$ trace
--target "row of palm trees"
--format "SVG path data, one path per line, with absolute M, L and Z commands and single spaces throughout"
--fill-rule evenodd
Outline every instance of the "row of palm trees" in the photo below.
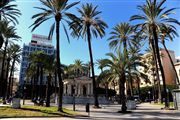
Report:
M 80 14 L 80 17 L 78 17 L 73 14 L 68 12 L 69 9 L 74 6 L 78 4 L 80 2 L 75 2 L 71 4 L 68 4 L 68 0 L 61 1 L 55 0 L 40 0 L 40 1 L 44 7 L 43 8 L 37 7 L 35 8 L 42 10 L 42 12 L 37 14 L 31 18 L 36 20 L 35 21 L 32 25 L 33 26 L 32 31 L 37 28 L 40 24 L 47 20 L 51 18 L 55 18 L 55 23 L 52 24 L 50 31 L 49 37 L 52 37 L 55 26 L 56 24 L 56 46 L 57 52 L 56 56 L 57 64 L 57 71 L 59 82 L 59 93 L 58 91 L 59 98 L 58 111 L 62 111 L 62 107 L 63 87 L 63 83 L 61 75 L 62 73 L 60 66 L 61 62 L 60 61 L 60 34 L 59 36 L 60 30 L 59 32 L 60 27 L 60 23 L 61 23 L 67 36 L 68 40 L 70 40 L 69 39 L 66 28 L 63 22 L 67 22 L 72 30 L 72 33 L 71 33 L 73 37 L 81 37 L 81 36 L 88 41 L 89 51 L 91 66 L 91 70 L 93 82 L 93 90 L 95 101 L 94 100 L 94 105 L 95 107 L 99 107 L 99 105 L 96 90 L 96 86 L 94 68 L 93 62 L 92 49 L 91 44 L 92 34 L 96 37 L 100 36 L 101 37 L 105 36 L 105 31 L 104 31 L 107 26 L 105 22 L 104 22 L 98 17 L 101 12 L 97 11 L 97 6 L 94 7 L 92 4 L 88 4 L 82 5 L 82 9 L 78 8 L 77 10 Z
M 20 39 L 20 36 L 17 35 L 15 25 L 19 23 L 18 22 L 17 18 L 21 15 L 20 11 L 16 8 L 18 6 L 14 4 L 11 4 L 11 1 L 7 0 L 2 0 L 0 3 L 0 48 L 2 48 L 1 51 L 1 64 L 2 62 L 0 77 L 0 94 L 3 98 L 3 103 L 6 103 L 6 101 L 4 100 L 8 99 L 12 90 L 13 78 L 13 73 L 15 69 L 15 66 L 16 62 L 19 62 L 19 60 L 21 49 L 19 45 L 15 44 L 13 44 L 13 41 L 16 41 Z M 9 82 L 8 80 L 9 77 Z M 9 71 L 10 69 L 10 73 Z
M 127 83 L 129 84 L 130 96 L 132 96 L 132 91 L 133 77 L 137 75 L 141 75 L 141 73 L 136 72 L 136 64 L 141 65 L 138 61 L 138 48 L 142 45 L 136 44 L 143 40 L 144 40 L 149 42 L 149 46 L 153 51 L 153 59 L 156 64 L 156 72 L 158 77 L 158 69 L 159 67 L 161 72 L 163 83 L 163 89 L 165 96 L 167 95 L 166 91 L 166 87 L 165 78 L 163 67 L 160 58 L 160 52 L 159 48 L 160 38 L 164 46 L 165 44 L 165 39 L 171 39 L 176 36 L 177 36 L 175 24 L 180 24 L 179 21 L 171 17 L 172 13 L 176 8 L 167 9 L 163 6 L 166 0 L 162 0 L 159 2 L 155 0 L 147 0 L 144 4 L 137 7 L 141 13 L 140 15 L 135 15 L 130 18 L 130 21 L 135 21 L 135 20 L 139 23 L 135 25 L 130 25 L 130 23 L 125 22 L 121 23 L 114 27 L 110 34 L 111 36 L 108 41 L 110 42 L 109 44 L 110 48 L 114 48 L 116 55 L 108 54 L 112 58 L 112 62 L 110 59 L 105 60 L 106 62 L 105 67 L 106 65 L 110 73 L 115 74 L 116 77 L 113 79 L 119 79 L 120 93 L 122 100 L 122 110 L 126 112 L 125 97 L 124 91 L 125 89 L 124 84 Z M 101 12 L 97 10 L 98 6 L 94 6 L 88 3 L 87 4 L 83 4 L 81 8 L 76 8 L 80 16 L 77 16 L 67 11 L 79 3 L 79 2 L 68 4 L 68 0 L 58 1 L 60 0 L 40 0 L 42 7 L 36 7 L 36 9 L 43 11 L 31 17 L 35 20 L 31 26 L 33 31 L 38 27 L 44 22 L 54 17 L 55 22 L 51 26 L 49 34 L 49 38 L 52 38 L 55 28 L 56 32 L 56 50 L 57 48 L 56 57 L 56 63 L 57 73 L 59 81 L 59 88 L 58 94 L 59 98 L 58 111 L 62 111 L 62 103 L 63 87 L 61 63 L 60 52 L 60 29 L 61 25 L 65 32 L 69 41 L 68 32 L 66 28 L 65 24 L 67 24 L 71 31 L 71 35 L 76 38 L 84 38 L 88 43 L 92 78 L 93 82 L 94 104 L 95 107 L 99 107 L 98 98 L 96 89 L 96 85 L 94 69 L 94 64 L 92 50 L 91 41 L 93 37 L 97 38 L 99 36 L 102 38 L 105 34 L 105 30 L 108 26 L 100 17 Z M 6 21 L 15 21 L 12 23 L 16 23 L 16 19 L 12 19 L 20 15 L 20 13 L 16 8 L 11 12 L 3 12 L 9 14 Z M 165 107 L 168 107 L 167 98 L 165 98 Z M 12 12 L 15 12 L 15 16 L 11 16 Z M 1 29 L 1 36 L 3 35 Z M 131 52 L 135 50 L 137 52 Z M 2 11 L 3 6 L 0 11 Z M 131 64 L 131 59 L 133 60 Z M 131 67 L 134 66 L 134 69 Z M 15 6 L 11 6 L 14 8 Z M 8 10 L 11 11 L 12 9 Z M 120 47 L 123 46 L 123 48 Z

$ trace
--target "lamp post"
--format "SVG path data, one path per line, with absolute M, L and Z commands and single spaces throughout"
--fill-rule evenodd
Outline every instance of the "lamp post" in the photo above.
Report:
M 167 93 L 168 103 L 168 108 L 169 106 L 169 89 L 168 88 L 166 89 Z
M 149 101 L 151 104 L 150 100 L 150 96 L 151 92 L 149 91 L 148 90 L 149 97 Z
M 75 86 L 76 88 L 75 83 L 75 78 L 73 81 L 73 111 L 75 111 Z
M 24 80 L 23 91 L 23 105 L 25 105 L 25 97 L 26 85 L 25 87 L 26 82 Z

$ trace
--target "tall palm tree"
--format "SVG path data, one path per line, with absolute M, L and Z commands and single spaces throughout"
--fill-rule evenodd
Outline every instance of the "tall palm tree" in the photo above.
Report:
M 16 64 L 20 63 L 20 58 L 22 50 L 20 46 L 18 44 L 14 44 L 11 49 L 12 49 L 13 53 L 11 57 L 13 61 L 12 62 L 11 69 L 10 70 L 9 81 L 8 92 L 7 90 L 8 94 L 6 95 L 10 95 L 10 92 L 12 88 L 11 87 L 12 81 L 13 83 L 12 78 L 13 72 L 15 68 L 15 64 L 18 63 Z M 7 96 L 7 100 L 9 97 L 10 96 Z
M 20 11 L 16 8 L 17 6 L 18 5 L 10 4 L 11 1 L 7 0 L 1 0 L 0 5 L 0 21 L 4 21 L 3 20 L 11 22 L 14 24 L 18 23 L 17 16 L 18 18 L 21 14 Z M 0 48 L 1 48 L 4 42 L 4 37 L 3 39 L 2 32 L 3 30 L 0 29 Z
M 180 25 L 180 23 L 175 19 L 171 17 L 172 14 L 175 9 L 176 8 L 166 9 L 166 7 L 163 7 L 163 6 L 166 1 L 167 0 L 162 0 L 159 2 L 156 0 L 147 0 L 145 4 L 138 6 L 138 9 L 143 13 L 140 15 L 135 15 L 131 17 L 131 20 L 139 20 L 142 22 L 137 24 L 139 25 L 137 26 L 141 26 L 139 27 L 144 28 L 144 26 L 146 26 L 150 29 L 149 34 L 152 34 L 153 38 L 150 42 L 153 47 L 153 50 L 156 51 L 157 56 L 157 62 L 159 63 L 159 67 L 162 75 L 163 85 L 163 87 L 164 95 L 167 96 L 166 85 L 165 77 L 163 68 L 160 57 L 160 54 L 158 42 L 158 28 L 162 25 L 169 25 L 174 26 L 172 25 L 176 24 Z M 165 99 L 165 108 L 168 108 L 168 101 L 166 96 Z
M 6 49 L 7 50 L 8 43 L 12 41 L 13 40 L 19 40 L 21 37 L 18 36 L 16 32 L 16 30 L 13 26 L 9 26 L 9 22 L 4 21 L 0 21 L 0 29 L 4 39 L 5 39 L 5 44 L 3 54 L 2 69 L 1 67 L 2 71 L 1 69 L 1 75 L 0 88 L 3 89 L 2 85 L 4 80 L 4 69 L 6 57 L 6 51 L 7 53 Z M 3 91 L 1 90 L 0 90 L 1 93 Z
M 74 37 L 78 37 L 78 39 L 81 35 L 84 39 L 87 39 L 89 50 L 90 59 L 91 65 L 92 75 L 93 85 L 94 101 L 94 107 L 99 107 L 98 97 L 96 89 L 95 75 L 94 70 L 94 64 L 93 59 L 92 48 L 91 43 L 92 35 L 97 38 L 99 35 L 102 38 L 105 34 L 105 28 L 107 28 L 108 27 L 106 23 L 99 18 L 101 17 L 97 16 L 102 12 L 97 11 L 97 6 L 94 7 L 92 4 L 86 3 L 88 4 L 83 4 L 81 9 L 79 8 L 77 9 L 81 16 L 75 19 L 74 19 L 72 23 L 70 23 L 70 28 L 72 28 L 73 29 L 72 34 Z
M 160 34 L 161 42 L 162 44 L 165 49 L 166 53 L 167 53 L 170 60 L 172 66 L 175 73 L 178 84 L 180 84 L 179 78 L 177 72 L 175 68 L 174 63 L 167 48 L 165 44 L 165 40 L 171 39 L 170 40 L 172 41 L 174 37 L 178 37 L 179 36 L 177 32 L 175 31 L 177 31 L 176 28 L 169 26 L 168 25 L 164 26 L 163 26 L 164 25 L 160 26 Z
M 110 48 L 114 48 L 115 50 L 120 49 L 121 49 L 122 43 L 123 45 L 124 55 L 125 55 L 127 56 L 123 56 L 126 57 L 128 60 L 128 54 L 127 54 L 128 48 L 130 48 L 131 47 L 134 36 L 134 32 L 135 33 L 133 28 L 129 23 L 123 22 L 125 23 L 121 23 L 115 26 L 110 34 L 111 34 L 111 36 L 108 40 L 111 42 L 109 44 Z M 133 94 L 132 90 L 133 92 L 132 87 L 132 80 L 131 76 L 130 76 L 128 88 L 130 89 L 130 94 L 131 98 Z
M 65 26 L 62 21 L 67 21 L 66 18 L 74 18 L 74 15 L 68 12 L 67 11 L 72 7 L 79 3 L 80 2 L 75 2 L 71 4 L 68 5 L 68 0 L 40 0 L 41 4 L 42 2 L 43 7 L 34 7 L 40 10 L 42 10 L 42 12 L 37 14 L 32 17 L 32 19 L 35 19 L 35 22 L 30 26 L 33 26 L 32 31 L 35 29 L 44 22 L 52 18 L 55 18 L 55 23 L 52 24 L 50 31 L 49 38 L 52 38 L 53 32 L 56 24 L 56 56 L 57 66 L 57 70 L 59 81 L 59 89 L 60 87 L 58 94 L 59 94 L 59 98 L 58 111 L 63 111 L 62 106 L 63 88 L 63 82 L 61 76 L 62 70 L 61 72 L 60 65 L 60 37 L 59 33 L 60 27 L 60 22 L 61 22 L 65 31 L 65 32 L 67 36 L 67 29 L 66 31 Z
M 53 55 L 45 55 L 44 58 L 44 65 L 45 63 L 44 68 L 47 73 L 48 73 L 46 89 L 46 107 L 50 107 L 50 92 L 51 84 L 49 84 L 53 81 L 51 81 L 52 79 L 52 75 L 54 72 L 54 68 L 53 63 L 54 65 L 54 60 L 55 56 Z

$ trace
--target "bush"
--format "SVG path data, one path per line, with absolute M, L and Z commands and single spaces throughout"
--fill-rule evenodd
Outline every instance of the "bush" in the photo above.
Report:
M 141 95 L 140 93 L 141 99 L 142 101 L 146 101 L 145 100 L 150 98 L 148 97 L 150 97 L 151 101 L 153 99 L 153 95 L 154 91 L 157 97 L 158 95 L 158 90 L 157 86 L 155 92 L 154 90 L 154 86 L 148 86 L 140 88 L 140 91 Z M 177 89 L 178 87 L 175 85 L 167 85 L 167 87 L 169 91 L 169 100 L 172 101 L 173 100 L 171 92 L 173 89 Z M 161 84 L 161 90 L 162 98 L 163 98 L 168 96 L 164 96 L 163 87 Z M 150 96 L 149 95 L 148 93 L 150 90 L 150 93 L 151 91 Z M 137 89 L 134 89 L 134 91 L 137 91 Z
M 97 94 L 101 95 L 105 95 L 106 93 L 106 89 L 104 88 L 99 88 L 101 87 L 97 88 Z M 113 89 L 108 89 L 108 96 L 111 97 L 116 95 L 116 91 L 112 90 Z

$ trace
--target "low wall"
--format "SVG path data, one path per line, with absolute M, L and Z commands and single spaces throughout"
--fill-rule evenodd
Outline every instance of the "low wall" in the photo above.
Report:
M 94 102 L 94 97 L 75 97 L 75 103 L 78 104 L 84 104 L 88 103 L 93 104 Z M 73 96 L 64 96 L 63 99 L 63 103 L 68 104 L 72 104 L 73 102 Z M 102 104 L 108 104 L 111 102 L 105 99 L 107 98 L 104 97 L 98 97 L 99 103 Z

